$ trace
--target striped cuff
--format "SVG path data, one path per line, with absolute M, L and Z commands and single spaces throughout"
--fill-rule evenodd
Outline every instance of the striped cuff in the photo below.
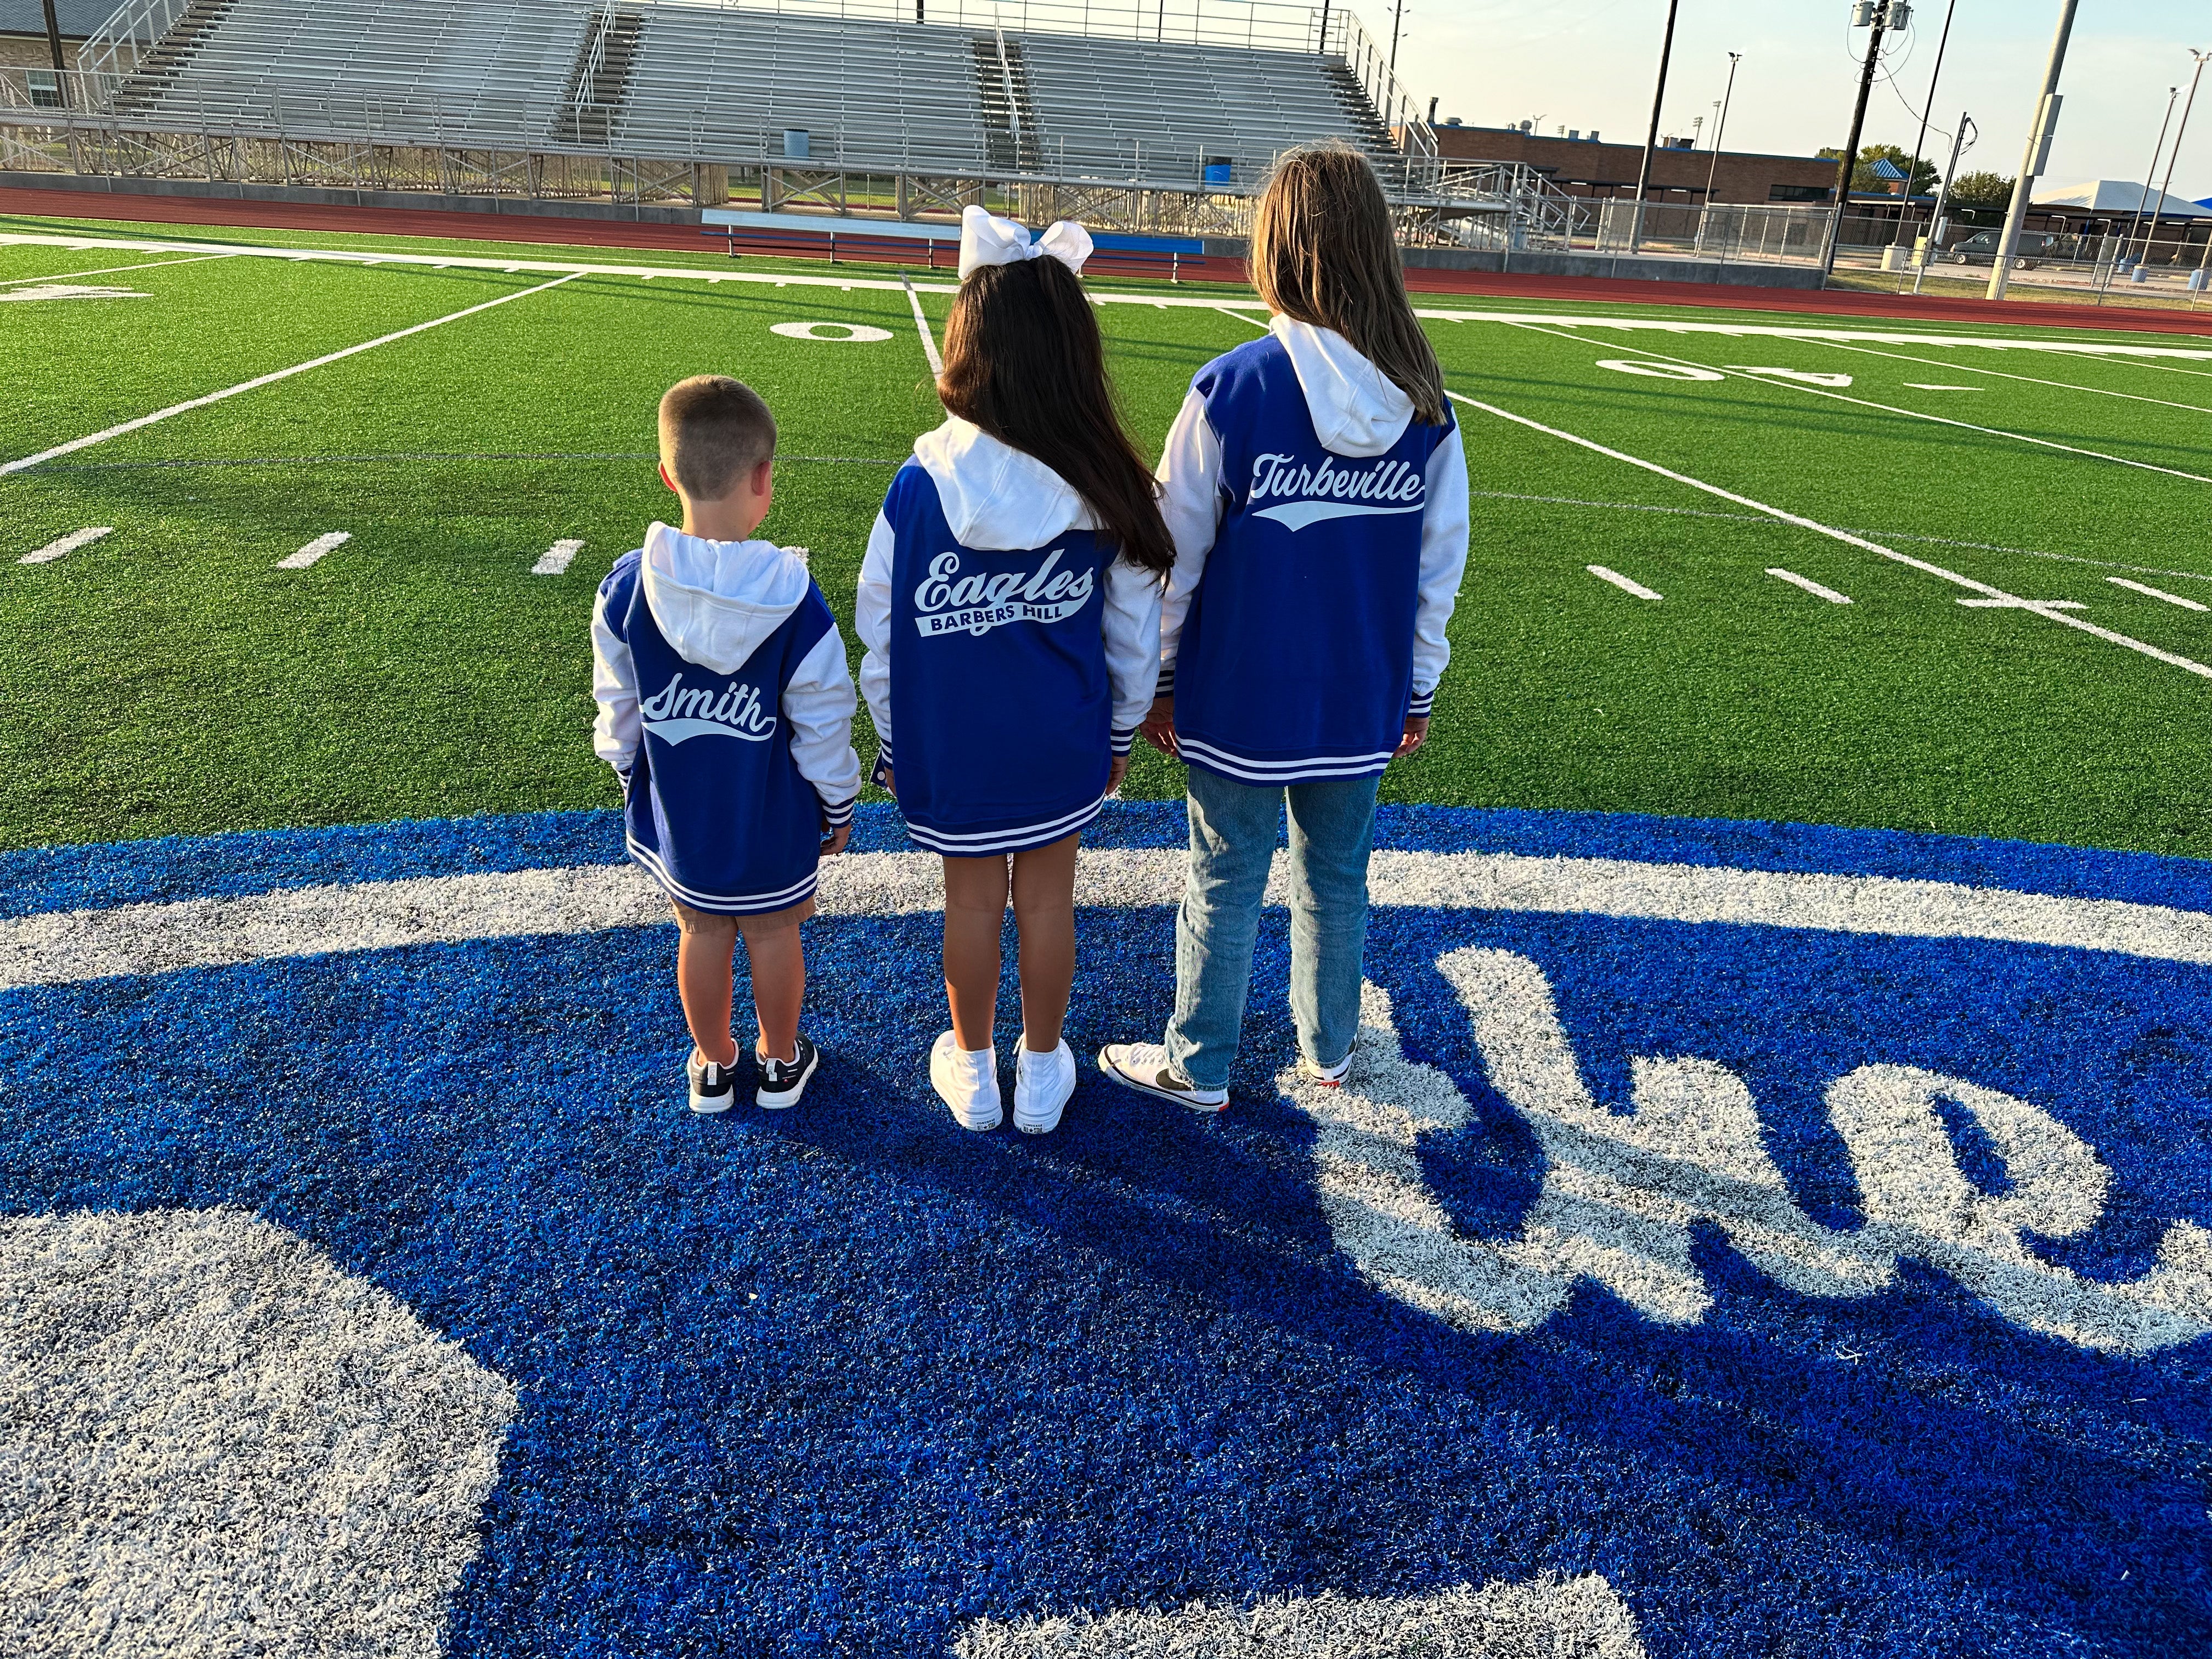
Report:
M 1130 753 L 1137 729 L 1133 727 L 1126 730 L 1115 729 L 1110 732 L 1110 744 L 1112 753 L 1116 757 L 1126 757 Z
M 1428 692 L 1414 692 L 1411 698 L 1408 709 L 1408 718 L 1427 718 L 1431 714 L 1436 693 L 1432 687 Z
M 823 820 L 827 828 L 833 830 L 851 823 L 857 795 L 841 803 L 833 803 L 824 799 L 820 802 Z
M 878 754 L 870 776 L 870 781 L 878 787 L 882 787 L 884 775 L 895 767 L 891 743 L 887 738 L 880 741 Z
M 1176 669 L 1176 665 L 1173 659 L 1162 661 L 1156 684 L 1155 698 L 1172 695 L 1175 688 Z

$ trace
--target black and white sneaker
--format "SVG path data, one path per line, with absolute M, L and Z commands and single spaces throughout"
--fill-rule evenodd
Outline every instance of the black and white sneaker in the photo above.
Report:
M 1158 1044 L 1119 1044 L 1104 1047 L 1097 1059 L 1100 1071 L 1115 1081 L 1139 1092 L 1173 1101 L 1199 1113 L 1212 1114 L 1224 1110 L 1229 1103 L 1226 1089 L 1204 1089 L 1194 1085 L 1170 1061 L 1164 1046 Z
M 735 1066 L 708 1061 L 695 1048 L 687 1064 L 690 1110 L 700 1114 L 718 1114 L 728 1110 L 735 1102 Z
M 758 1106 L 769 1109 L 784 1109 L 796 1105 L 821 1060 L 817 1048 L 802 1034 L 797 1037 L 793 1058 L 788 1060 L 771 1059 L 755 1054 L 763 1078 L 755 1098 Z

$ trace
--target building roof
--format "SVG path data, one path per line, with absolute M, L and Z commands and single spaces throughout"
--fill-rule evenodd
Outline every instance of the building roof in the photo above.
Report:
M 2100 179 L 2069 185 L 2047 186 L 2036 191 L 2033 205 L 2038 209 L 2069 208 L 2097 214 L 2133 215 L 2141 205 L 2143 212 L 2184 217 L 2198 216 L 2203 204 L 2153 189 L 2146 200 L 2144 181 Z
M 54 0 L 60 32 L 65 39 L 80 40 L 87 38 L 117 9 L 116 0 Z M 46 29 L 42 0 L 0 0 L 0 34 L 44 35 Z

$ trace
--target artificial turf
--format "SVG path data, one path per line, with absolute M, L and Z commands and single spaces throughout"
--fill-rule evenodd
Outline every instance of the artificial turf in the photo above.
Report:
M 849 638 L 851 591 L 872 512 L 914 435 L 939 418 L 904 294 L 864 286 L 884 270 L 811 266 L 853 289 L 586 276 L 0 479 L 0 622 L 14 641 L 0 672 L 15 717 L 0 738 L 0 846 L 609 803 L 613 785 L 588 753 L 586 618 L 595 580 L 672 503 L 651 473 L 653 401 L 684 374 L 723 369 L 759 386 L 782 422 L 781 496 L 767 532 L 805 547 Z M 1931 830 L 2197 854 L 2212 853 L 2212 796 L 2202 777 L 2206 681 L 2034 614 L 1960 608 L 1964 589 L 1540 433 L 1462 407 L 1476 501 L 1470 562 L 1432 744 L 1385 779 L 1389 799 L 1473 805 L 1551 806 Z M 2211 599 L 2200 482 L 1893 413 L 1910 410 L 2196 473 L 2212 363 L 1719 335 L 1558 327 L 1540 317 L 1617 317 L 1761 326 L 1808 319 L 1676 308 L 1424 301 L 1424 309 L 1528 319 L 1429 322 L 1453 390 L 1780 507 L 1886 544 L 2028 599 L 2078 599 L 2096 624 L 2193 660 L 2212 651 L 2203 616 L 2109 584 L 2114 574 Z M 85 279 L 150 296 L 11 307 L 0 342 L 16 398 L 0 416 L 0 458 L 14 457 L 550 279 L 542 273 L 228 258 Z M 1099 309 L 1131 428 L 1156 446 L 1194 370 L 1255 331 L 1219 310 L 1115 304 Z M 1847 373 L 1869 407 L 1753 378 L 1675 383 L 1598 367 L 1621 359 Z M 112 248 L 0 245 L 0 282 L 165 257 Z M 790 319 L 870 322 L 894 337 L 867 344 L 788 340 L 769 329 Z M 20 554 L 88 524 L 116 532 L 54 563 L 18 567 Z M 307 572 L 273 568 L 294 548 L 340 528 L 353 539 Z M 336 245 L 328 236 L 198 230 L 196 244 Z M 530 576 L 536 555 L 561 537 L 586 544 L 564 577 Z M 1128 794 L 1178 793 L 1169 763 L 1141 754 Z M 1666 596 L 1639 602 L 1586 574 L 1591 562 L 1623 571 Z M 1832 606 L 1764 574 L 1782 565 L 1852 597 Z M 656 255 L 589 249 L 588 263 L 659 264 Z M 504 245 L 476 255 L 540 259 L 559 251 Z M 2051 331 L 1975 329 L 1978 337 L 2051 339 Z M 1972 393 L 1917 391 L 1910 381 L 1976 385 Z M 922 296 L 940 331 L 946 300 Z

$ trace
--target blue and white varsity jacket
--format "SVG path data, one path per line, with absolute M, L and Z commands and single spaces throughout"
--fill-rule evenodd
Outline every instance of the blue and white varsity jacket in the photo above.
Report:
M 1158 473 L 1177 559 L 1163 605 L 1161 693 L 1172 691 L 1178 744 L 1186 763 L 1240 782 L 1269 786 L 1380 774 L 1399 743 L 1409 715 L 1427 715 L 1450 652 L 1446 630 L 1464 570 L 1468 536 L 1468 471 L 1458 426 L 1415 423 L 1411 400 L 1338 333 L 1276 315 L 1267 337 L 1237 348 L 1200 369 L 1171 430 Z
M 813 894 L 823 825 L 848 822 L 860 780 L 850 732 L 856 700 L 838 629 L 800 555 L 762 540 L 717 543 L 653 523 L 642 548 L 623 555 L 599 588 L 592 621 L 595 750 L 624 782 L 626 841 L 632 855 L 677 902 L 701 910 L 741 915 L 777 911 Z
M 895 769 L 897 799 L 916 843 L 948 856 L 988 856 L 1044 845 L 1083 829 L 1099 811 L 1114 755 L 1125 754 L 1151 703 L 1158 666 L 1160 583 L 1102 544 L 1086 503 L 1055 471 L 957 417 L 922 437 L 894 481 L 871 535 L 859 584 L 855 627 L 866 650 L 860 680 L 882 744 L 878 767 Z

